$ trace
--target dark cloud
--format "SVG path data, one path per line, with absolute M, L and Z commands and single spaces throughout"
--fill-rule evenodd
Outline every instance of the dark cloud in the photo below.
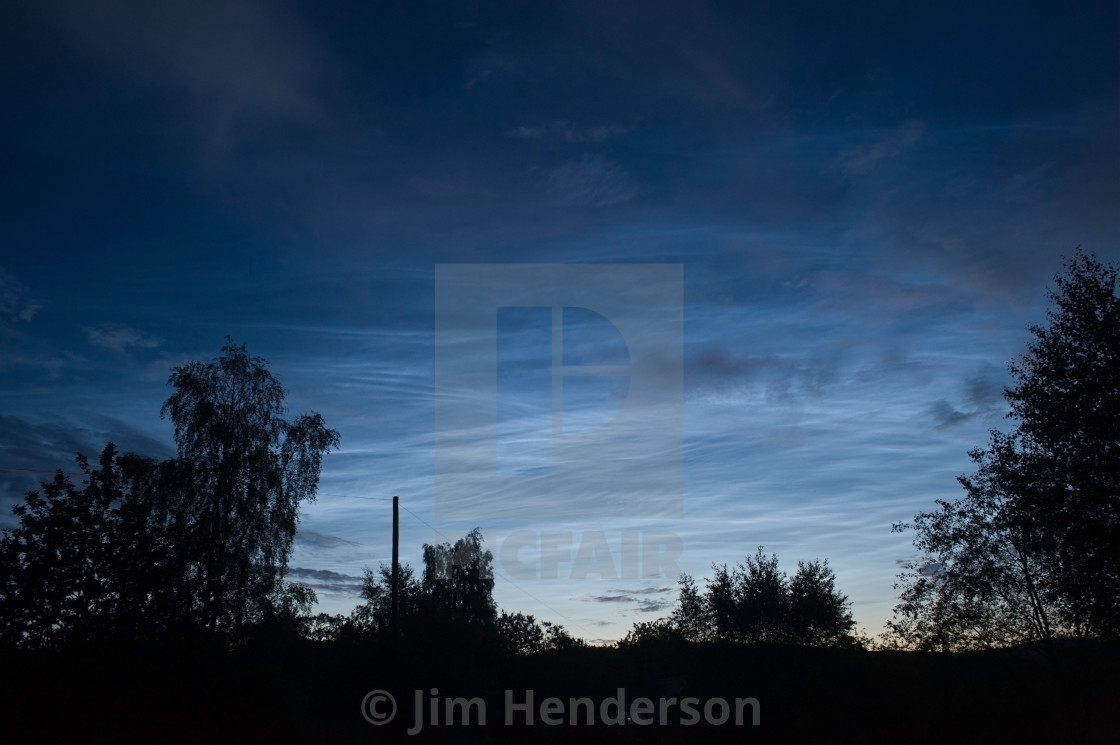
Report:
M 624 594 L 591 596 L 589 602 L 612 604 L 619 603 L 635 606 L 631 609 L 643 613 L 660 612 L 675 606 L 675 601 L 666 599 L 658 600 L 641 597 L 631 593 Z
M 44 421 L 32 421 L 14 416 L 0 415 L 0 449 L 7 467 L 41 474 L 46 478 L 58 468 L 69 470 L 78 452 L 94 459 L 109 441 L 116 443 L 122 452 L 137 452 L 143 455 L 166 457 L 173 452 L 168 445 L 153 438 L 131 423 L 101 415 L 77 419 L 56 418 Z
M 626 589 L 612 590 L 611 592 L 623 593 L 630 595 L 639 595 L 660 594 L 674 592 L 676 588 L 667 586 L 665 587 L 651 587 L 629 590 L 631 589 Z
M 796 355 L 737 355 L 732 350 L 712 348 L 690 355 L 686 362 L 686 373 L 690 391 L 695 394 L 705 390 L 718 391 L 760 389 L 771 399 L 785 400 L 804 395 L 818 395 L 836 381 L 845 356 L 844 346 L 832 344 L 830 348 L 809 351 Z
M 934 561 L 929 563 L 917 566 L 917 571 L 919 575 L 926 577 L 936 577 L 945 571 L 945 564 Z M 915 567 L 916 557 L 908 559 L 895 559 L 894 563 L 896 567 L 909 569 Z
M 644 588 L 630 589 L 617 589 L 609 590 L 607 594 L 595 595 L 585 598 L 585 601 L 603 604 L 619 604 L 630 606 L 625 610 L 643 613 L 651 613 L 664 611 L 675 606 L 675 600 L 667 598 L 659 598 L 649 597 L 653 595 L 662 595 L 673 592 L 675 588 L 666 586 L 660 587 L 653 586 Z
M 965 381 L 965 390 L 967 399 L 972 406 L 979 410 L 988 410 L 999 405 L 1003 402 L 1003 393 L 1005 376 L 994 366 L 986 363 L 983 367 Z
M 319 62 L 297 18 L 287 17 L 279 5 L 251 0 L 149 3 L 138 0 L 121 0 L 92 4 L 73 0 L 42 9 L 42 22 L 56 28 L 78 49 L 93 57 L 114 62 L 154 89 L 170 89 L 180 94 L 218 137 L 234 133 L 240 120 L 264 117 L 306 119 L 315 115 L 320 107 L 312 87 L 319 71 Z
M 295 542 L 310 547 L 318 549 L 334 549 L 352 547 L 357 546 L 357 543 L 335 536 L 301 528 L 296 531 Z
M 962 392 L 968 408 L 956 408 L 948 399 L 940 399 L 930 406 L 928 412 L 938 429 L 950 428 L 979 416 L 990 415 L 998 409 L 1003 400 L 1004 379 L 995 366 L 987 362 L 974 373 L 966 377 L 962 385 Z
M 287 577 L 295 579 L 303 579 L 314 580 L 321 583 L 359 583 L 362 578 L 328 570 L 313 569 L 300 567 L 293 567 L 288 570 Z
M 942 399 L 935 402 L 930 409 L 930 413 L 936 424 L 939 429 L 950 427 L 967 421 L 975 416 L 975 412 L 963 412 L 955 409 L 948 401 Z
M 944 573 L 945 569 L 945 565 L 938 562 L 933 562 L 923 566 L 917 572 L 924 577 L 937 577 Z
M 288 568 L 287 580 L 309 585 L 318 592 L 335 596 L 352 597 L 359 595 L 362 588 L 362 578 L 328 570 L 322 570 L 299 567 Z

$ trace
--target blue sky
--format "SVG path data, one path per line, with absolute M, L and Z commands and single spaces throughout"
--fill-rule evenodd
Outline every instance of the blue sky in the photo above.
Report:
M 108 438 L 146 455 L 171 456 L 170 426 L 158 416 L 172 365 L 214 357 L 227 334 L 267 360 L 288 390 L 292 412 L 316 410 L 342 435 L 342 448 L 325 460 L 319 499 L 306 507 L 291 567 L 319 589 L 322 609 L 345 612 L 355 604 L 352 578 L 389 557 L 391 495 L 402 495 L 402 557 L 418 565 L 421 543 L 454 539 L 478 524 L 497 550 L 558 540 L 556 578 L 526 575 L 532 546 L 498 567 L 498 604 L 559 622 L 588 639 L 617 639 L 633 622 L 662 616 L 675 598 L 675 580 L 626 566 L 632 536 L 679 538 L 678 567 L 701 578 L 765 545 L 792 572 L 798 559 L 829 558 L 863 628 L 877 634 L 894 601 L 893 578 L 912 547 L 889 526 L 960 492 L 953 477 L 971 470 L 966 453 L 1005 421 L 1006 362 L 1025 348 L 1027 323 L 1044 321 L 1046 285 L 1078 244 L 1108 261 L 1120 258 L 1120 16 L 1115 3 L 936 5 L 694 3 L 462 4 L 232 2 L 17 3 L 0 33 L 4 235 L 0 259 L 0 501 L 6 506 L 79 452 L 96 453 Z M 682 411 L 680 517 L 581 515 L 572 519 L 437 516 L 435 466 L 435 284 L 437 264 L 679 265 L 683 276 L 681 382 L 664 400 Z M 524 432 L 530 459 L 541 413 L 514 377 L 503 432 Z M 590 471 L 571 490 L 603 500 L 627 475 Z M 518 342 L 516 321 L 502 352 L 538 371 L 548 347 Z M 626 392 L 588 392 L 589 428 L 609 418 Z M 602 573 L 572 572 L 580 545 Z M 609 351 L 609 331 L 587 337 Z

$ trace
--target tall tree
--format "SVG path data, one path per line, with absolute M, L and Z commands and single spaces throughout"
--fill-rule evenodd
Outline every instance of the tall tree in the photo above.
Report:
M 1045 553 L 1053 580 L 1047 590 L 1047 600 L 1056 605 L 1060 619 L 1079 633 L 1117 636 L 1120 632 L 1120 299 L 1116 296 L 1117 270 L 1078 250 L 1063 274 L 1055 277 L 1056 289 L 1048 294 L 1054 306 L 1048 313 L 1049 326 L 1030 325 L 1033 338 L 1026 354 L 1009 366 L 1016 384 L 1005 392 L 1013 417 L 1019 421 L 1017 434 L 1021 452 L 1018 470 L 1031 480 L 1020 492 L 1018 507 Z
M 746 557 L 746 562 L 738 567 L 735 597 L 737 602 L 736 633 L 740 639 L 748 641 L 783 641 L 792 636 L 788 618 L 789 600 L 789 586 L 787 577 L 778 569 L 778 557 L 774 554 L 767 558 L 760 545 L 755 555 Z
M 493 553 L 482 546 L 483 541 L 480 530 L 476 528 L 455 543 L 427 544 L 423 545 L 424 570 L 421 583 L 426 603 L 423 609 L 432 616 L 452 623 L 471 625 L 489 629 L 495 626 L 497 619 L 497 609 L 492 596 L 494 584 Z
M 181 523 L 178 531 L 190 542 L 191 574 L 197 584 L 202 624 L 213 630 L 237 630 L 269 613 L 284 589 L 283 581 L 297 525 L 299 504 L 314 500 L 323 455 L 339 443 L 339 433 L 326 427 L 319 413 L 284 419 L 284 389 L 268 370 L 265 360 L 249 356 L 245 347 L 227 340 L 220 357 L 209 363 L 194 361 L 173 369 L 169 382 L 175 389 L 160 412 L 173 422 L 181 478 L 176 513 Z
M 938 510 L 917 515 L 912 523 L 893 526 L 895 531 L 914 530 L 921 557 L 907 564 L 897 587 L 902 591 L 895 618 L 888 625 L 892 636 L 906 645 L 949 649 L 997 646 L 1061 636 L 1116 636 L 1120 631 L 1120 305 L 1116 293 L 1117 270 L 1078 250 L 1050 292 L 1049 326 L 1029 325 L 1033 338 L 1025 354 L 1008 365 L 1015 384 L 1003 392 L 1019 425 L 1010 434 L 992 430 L 988 446 L 969 453 L 978 470 L 972 477 L 958 477 L 966 496 L 953 502 L 938 501 Z
M 694 579 L 689 574 L 682 574 L 679 580 L 678 602 L 669 619 L 672 628 L 677 629 L 684 638 L 694 641 L 708 641 L 712 635 L 714 623 L 709 611 L 713 606 L 698 587 Z

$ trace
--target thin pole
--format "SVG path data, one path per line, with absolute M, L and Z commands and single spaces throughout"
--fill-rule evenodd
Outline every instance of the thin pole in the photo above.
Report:
M 394 631 L 399 637 L 400 634 L 400 621 L 399 617 L 400 605 L 399 597 L 400 593 L 399 560 L 399 497 L 394 495 L 393 500 L 392 552 L 392 596 L 391 600 L 393 625 Z

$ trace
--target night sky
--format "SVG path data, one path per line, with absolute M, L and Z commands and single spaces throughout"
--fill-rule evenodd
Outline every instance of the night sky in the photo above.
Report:
M 619 576 L 575 578 L 562 558 L 556 577 L 514 577 L 499 560 L 495 594 L 499 606 L 558 622 L 586 639 L 618 639 L 633 622 L 665 616 L 676 598 L 675 578 L 627 574 L 623 533 L 677 536 L 680 568 L 700 578 L 765 546 L 792 572 L 798 559 L 828 558 L 863 630 L 877 635 L 895 600 L 892 582 L 913 547 L 889 527 L 962 492 L 953 477 L 972 470 L 966 454 L 1005 421 L 1006 362 L 1025 348 L 1028 323 L 1045 321 L 1046 287 L 1078 245 L 1109 262 L 1120 258 L 1120 14 L 1116 2 L 1060 4 L 814 3 L 284 3 L 230 2 L 16 2 L 0 25 L 3 190 L 0 280 L 0 522 L 11 526 L 10 504 L 81 451 L 94 456 L 107 441 L 155 457 L 174 455 L 170 424 L 158 416 L 172 365 L 215 358 L 227 335 L 270 362 L 294 413 L 316 410 L 341 434 L 342 448 L 325 459 L 318 501 L 305 507 L 289 576 L 317 587 L 321 610 L 346 613 L 356 604 L 355 577 L 389 558 L 391 495 L 402 496 L 402 559 L 420 566 L 420 544 L 453 540 L 478 525 L 497 554 L 508 537 L 566 532 L 607 549 Z M 451 264 L 655 264 L 679 266 L 683 279 L 682 379 L 662 403 L 679 408 L 677 453 L 632 475 L 681 486 L 681 515 L 597 513 L 629 475 L 594 469 L 564 483 L 578 515 L 442 516 L 436 500 L 436 266 Z M 533 382 L 549 358 L 548 317 L 512 310 L 499 317 L 499 477 L 533 468 L 548 403 Z M 604 378 L 579 399 L 591 430 L 610 418 L 628 392 Z M 573 310 L 569 325 L 610 364 L 627 361 L 610 328 Z

